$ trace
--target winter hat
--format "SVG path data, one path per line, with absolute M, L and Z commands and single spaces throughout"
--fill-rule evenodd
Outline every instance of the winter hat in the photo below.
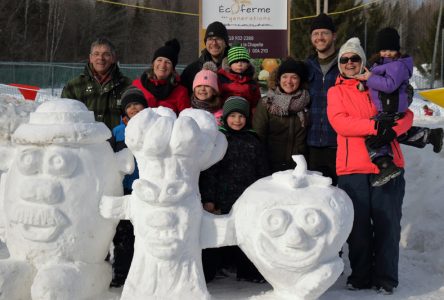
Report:
M 297 61 L 290 57 L 287 58 L 287 59 L 280 64 L 277 71 L 277 75 L 276 78 L 278 82 L 283 73 L 293 73 L 297 74 L 300 78 L 301 82 L 302 83 L 306 82 L 308 77 L 308 71 L 306 65 L 301 61 Z
M 360 56 L 362 62 L 361 65 L 361 72 L 363 71 L 366 64 L 366 56 L 364 51 L 360 43 L 360 42 L 359 38 L 355 37 L 353 37 L 346 41 L 341 47 L 339 51 L 338 58 L 338 66 L 340 70 L 340 65 L 339 61 L 343 54 L 349 52 L 354 53 Z
M 216 65 L 212 62 L 206 62 L 203 66 L 202 70 L 198 72 L 195 76 L 193 83 L 193 91 L 197 86 L 204 85 L 212 87 L 216 92 L 219 92 L 218 84 L 218 80 L 216 72 L 217 68 Z
M 204 42 L 206 42 L 209 37 L 218 37 L 222 38 L 227 46 L 229 45 L 228 40 L 228 33 L 226 28 L 224 24 L 218 21 L 212 22 L 214 23 L 209 24 L 206 30 L 205 36 L 204 38 Z
M 225 102 L 223 106 L 223 120 L 226 124 L 226 120 L 230 113 L 234 112 L 238 112 L 242 114 L 247 118 L 249 118 L 250 111 L 250 107 L 249 103 L 245 98 L 238 96 L 230 96 Z
M 327 29 L 333 32 L 336 32 L 335 26 L 332 19 L 327 15 L 325 13 L 321 13 L 312 20 L 311 26 L 310 33 L 317 29 Z
M 400 37 L 396 29 L 389 27 L 388 27 L 379 31 L 377 35 L 377 51 L 386 50 L 390 50 L 399 51 L 400 49 Z
M 245 47 L 237 45 L 238 46 L 233 46 L 228 50 L 228 54 L 227 57 L 229 65 L 239 61 L 245 61 L 249 62 L 251 58 L 248 51 Z
M 124 115 L 126 115 L 126 110 L 127 106 L 131 103 L 138 103 L 144 106 L 144 109 L 148 107 L 147 101 L 144 96 L 143 92 L 141 90 L 134 86 L 130 86 L 122 95 L 121 100 L 121 106 L 123 114 Z
M 174 69 L 176 65 L 177 65 L 179 52 L 180 52 L 180 45 L 177 39 L 174 38 L 174 39 L 167 41 L 164 46 L 161 47 L 157 49 L 154 53 L 152 60 L 152 62 L 159 57 L 163 57 L 167 58 L 172 62 L 173 66 Z

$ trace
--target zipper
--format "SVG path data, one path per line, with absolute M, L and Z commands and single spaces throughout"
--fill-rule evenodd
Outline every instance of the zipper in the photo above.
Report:
M 346 138 L 346 152 L 345 163 L 345 167 L 348 167 L 348 138 Z

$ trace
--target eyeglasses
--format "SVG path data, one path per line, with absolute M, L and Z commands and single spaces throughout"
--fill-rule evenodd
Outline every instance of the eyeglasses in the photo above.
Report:
M 361 61 L 361 57 L 358 55 L 354 55 L 350 57 L 346 57 L 344 56 L 339 59 L 340 64 L 346 64 L 350 61 L 354 63 L 362 62 Z
M 208 37 L 206 41 L 209 42 L 221 43 L 225 40 L 223 38 L 215 37 Z
M 311 35 L 312 37 L 316 37 L 317 38 L 321 36 L 323 37 L 326 36 L 332 35 L 332 32 L 328 31 L 313 31 Z

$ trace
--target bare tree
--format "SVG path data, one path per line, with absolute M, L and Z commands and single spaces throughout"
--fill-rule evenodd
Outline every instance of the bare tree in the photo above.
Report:
M 66 9 L 65 0 L 49 0 L 48 19 L 46 33 L 46 61 L 53 62 L 56 53 L 59 47 L 58 47 L 63 34 L 63 32 L 66 20 Z

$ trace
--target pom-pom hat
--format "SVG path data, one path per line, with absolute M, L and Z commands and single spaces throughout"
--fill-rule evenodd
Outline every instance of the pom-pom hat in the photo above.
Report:
M 172 62 L 173 68 L 177 65 L 179 52 L 180 52 L 180 45 L 177 39 L 173 39 L 166 42 L 165 45 L 159 48 L 155 51 L 152 60 L 153 63 L 158 57 L 164 57 L 168 59 Z
M 204 85 L 212 87 L 218 94 L 219 90 L 218 85 L 218 80 L 216 72 L 217 68 L 215 64 L 211 62 L 206 62 L 203 67 L 201 71 L 198 72 L 195 76 L 193 83 L 193 91 L 197 86 Z
M 363 71 L 366 64 L 366 56 L 364 51 L 360 43 L 360 42 L 359 38 L 355 37 L 353 37 L 346 41 L 341 47 L 339 51 L 338 58 L 338 65 L 340 70 L 340 65 L 341 65 L 339 61 L 343 54 L 346 53 L 354 53 L 358 55 L 361 59 L 361 72 Z

